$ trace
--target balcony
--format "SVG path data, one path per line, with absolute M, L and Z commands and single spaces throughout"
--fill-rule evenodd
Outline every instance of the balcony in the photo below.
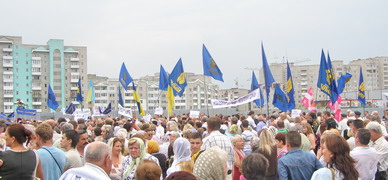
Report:
M 3 82 L 13 82 L 13 79 L 11 78 L 6 78 L 8 79 L 3 78 Z
M 79 79 L 71 79 L 71 83 L 78 83 Z
M 70 58 L 70 61 L 75 61 L 75 62 L 79 61 L 79 58 Z
M 71 76 L 79 76 L 81 74 L 78 72 L 71 72 L 71 74 L 70 72 Z
M 32 57 L 32 60 L 41 60 L 41 57 Z
M 32 89 L 33 90 L 42 90 L 42 87 L 40 86 L 34 86 L 33 84 Z
M 12 113 L 13 111 L 13 109 L 4 109 L 4 113 Z
M 4 96 L 2 97 L 9 98 L 13 98 L 13 94 L 4 94 Z
M 35 109 L 37 112 L 41 113 L 42 111 L 42 109 Z
M 13 71 L 3 71 L 3 74 L 6 75 L 13 75 Z
M 4 102 L 4 106 L 13 106 L 15 104 L 12 102 Z
M 79 67 L 79 65 L 71 65 L 71 68 L 76 69 L 80 68 Z
M 32 102 L 32 105 L 42 105 L 42 102 Z
M 13 56 L 3 56 L 3 60 L 7 59 L 8 60 L 13 60 Z
M 3 48 L 3 52 L 12 52 L 14 50 L 11 48 Z
M 13 62 L 9 62 L 3 61 L 3 67 L 13 67 Z
M 77 87 L 71 87 L 71 90 L 77 90 L 79 88 Z
M 34 64 L 33 62 L 32 67 L 40 68 L 41 66 L 40 62 L 39 64 Z
M 32 72 L 32 75 L 41 75 L 41 72 Z
M 13 90 L 13 86 L 3 86 L 3 90 Z

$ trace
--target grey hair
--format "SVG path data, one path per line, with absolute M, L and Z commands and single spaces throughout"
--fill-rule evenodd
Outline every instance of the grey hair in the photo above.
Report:
M 64 132 L 68 130 L 74 130 L 74 126 L 70 123 L 63 123 L 65 124 L 60 123 L 62 124 L 61 127 L 61 131 Z
M 373 121 L 369 123 L 368 123 L 366 127 L 366 129 L 375 131 L 376 132 L 380 134 L 382 134 L 382 130 L 380 124 L 377 122 Z
M 97 142 L 99 141 L 88 144 L 85 148 L 84 153 L 85 154 L 84 159 L 85 157 L 85 162 L 92 163 L 99 163 L 97 164 L 103 163 L 105 156 L 108 155 L 111 159 L 111 148 L 106 144 L 102 142 Z

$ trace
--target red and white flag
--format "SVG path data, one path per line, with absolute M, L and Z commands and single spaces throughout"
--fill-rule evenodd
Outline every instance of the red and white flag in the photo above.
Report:
M 311 87 L 302 99 L 301 103 L 307 108 L 308 108 L 311 113 L 311 111 L 315 111 L 317 110 L 314 102 L 314 98 L 313 96 L 312 89 Z
M 331 101 L 329 101 L 328 106 L 328 107 L 334 111 L 335 117 L 334 117 L 337 121 L 341 121 L 342 120 L 341 117 L 341 104 L 342 100 L 341 96 L 338 96 L 338 98 L 336 102 L 335 102 L 333 106 Z

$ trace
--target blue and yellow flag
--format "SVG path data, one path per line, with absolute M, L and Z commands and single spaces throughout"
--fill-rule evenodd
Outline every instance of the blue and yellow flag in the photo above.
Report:
M 327 67 L 327 75 L 329 79 L 328 81 L 329 85 L 332 95 L 330 98 L 332 102 L 333 106 L 336 101 L 337 101 L 339 93 L 338 92 L 335 77 L 335 75 L 332 68 L 331 61 L 329 53 L 328 52 Z
M 343 91 L 347 82 L 349 82 L 350 78 L 351 80 L 352 75 L 350 73 L 346 73 L 346 74 L 341 76 L 337 81 L 338 85 L 337 90 L 338 88 L 338 94 L 341 94 Z
M 122 64 L 119 76 L 119 80 L 121 84 L 125 90 L 126 91 L 128 86 L 133 80 L 131 76 L 130 75 L 127 70 L 124 61 L 123 64 Z
M 132 82 L 133 88 L 133 92 L 134 100 L 136 101 L 139 113 L 141 116 L 145 116 L 146 115 L 141 105 L 141 102 L 139 96 L 137 92 L 136 87 L 134 83 L 135 82 Z
M 167 93 L 167 97 L 168 107 L 167 105 L 168 114 L 171 115 L 173 114 L 173 112 L 175 101 L 175 97 L 173 91 L 172 86 L 169 85 L 168 88 Z
M 259 85 L 256 77 L 254 71 L 252 71 L 252 78 L 251 87 L 250 91 L 252 92 L 253 90 L 260 89 L 260 99 L 254 100 L 254 103 L 259 107 L 263 107 L 264 105 L 264 100 L 260 87 L 260 85 Z
M 284 93 L 281 89 L 277 83 L 275 86 L 275 90 L 273 100 L 273 105 L 282 111 L 287 112 L 288 108 L 288 104 L 286 95 Z
M 360 66 L 360 76 L 358 90 L 358 99 L 360 103 L 364 106 L 366 106 L 365 90 L 365 88 L 363 78 L 362 69 Z
M 82 92 L 82 88 L 81 90 L 82 85 L 81 82 L 81 78 L 79 78 L 78 84 L 76 97 L 76 101 L 78 101 L 81 105 L 82 103 L 83 99 Z
M 65 111 L 66 114 L 73 114 L 76 109 L 75 105 L 72 103 L 71 103 Z
M 224 82 L 223 80 L 222 73 L 221 71 L 212 57 L 208 51 L 204 44 L 203 45 L 202 53 L 203 57 L 203 61 L 204 75 L 206 76 L 210 76 L 217 80 Z
M 107 107 L 102 113 L 102 114 L 106 114 L 105 115 L 110 113 L 112 111 L 111 104 L 110 102 Z
M 58 101 L 57 103 L 56 98 L 54 93 L 50 85 L 50 83 L 48 87 L 48 92 L 47 105 L 49 108 L 55 111 L 56 111 L 56 110 L 59 106 Z
M 89 103 L 93 101 L 95 101 L 94 87 L 93 84 L 92 80 L 89 81 L 88 90 L 87 98 L 86 102 Z
M 270 89 L 272 85 L 275 81 L 272 74 L 269 66 L 268 63 L 265 53 L 263 45 L 263 43 L 261 43 L 262 51 L 262 61 L 264 73 L 265 85 L 266 91 L 267 103 L 269 103 L 269 99 Z
M 167 91 L 169 80 L 168 74 L 165 70 L 162 65 L 160 65 L 160 69 L 159 82 L 159 89 L 164 90 L 162 91 Z
M 286 89 L 288 105 L 288 110 L 291 111 L 295 108 L 295 103 L 294 96 L 295 92 L 294 91 L 292 75 L 290 67 L 288 61 L 287 62 L 287 78 Z
M 169 84 L 172 88 L 174 96 L 178 95 L 181 97 L 183 94 L 187 85 L 187 84 L 183 67 L 182 61 L 183 60 L 179 59 L 173 70 L 169 76 L 169 80 L 170 78 Z
M 331 100 L 332 94 L 329 82 L 330 82 L 330 78 L 328 76 L 327 69 L 327 63 L 324 52 L 322 49 L 321 55 L 321 59 L 319 72 L 317 86 L 323 93 L 327 94 L 330 98 Z
M 120 86 L 118 89 L 119 89 L 118 97 L 119 96 L 118 104 L 122 106 L 120 107 L 124 107 L 124 104 L 121 91 L 121 90 Z

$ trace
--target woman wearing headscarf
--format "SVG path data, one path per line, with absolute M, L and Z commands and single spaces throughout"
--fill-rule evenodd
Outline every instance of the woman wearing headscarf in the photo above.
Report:
M 160 166 L 157 158 L 147 153 L 146 154 L 145 144 L 143 140 L 139 138 L 135 137 L 129 140 L 128 144 L 130 152 L 130 154 L 124 158 L 123 163 L 123 171 L 122 179 L 125 180 L 133 180 L 135 179 L 135 175 L 136 169 L 140 162 L 144 159 L 146 159 L 151 160 L 155 162 Z
M 164 178 L 166 177 L 166 173 L 167 169 L 166 163 L 167 159 L 165 155 L 159 152 L 160 148 L 158 142 L 154 140 L 149 140 L 147 144 L 147 152 L 158 159 L 162 171 L 163 177 Z
M 231 139 L 236 136 L 240 136 L 241 135 L 237 134 L 238 130 L 238 126 L 235 124 L 234 124 L 230 126 L 229 133 L 227 133 L 227 136 Z
M 174 161 L 171 166 L 167 171 L 167 176 L 168 176 L 172 173 L 178 171 L 186 171 L 191 173 L 193 169 L 194 165 L 191 159 L 191 153 L 190 146 L 190 142 L 185 138 L 180 137 L 175 140 L 173 145 L 174 157 Z
M 227 158 L 227 153 L 221 149 L 217 146 L 215 146 L 209 149 L 208 149 L 201 154 L 196 161 L 195 165 L 194 166 L 193 174 L 197 176 L 199 179 L 214 180 L 225 180 L 227 175 L 228 168 L 227 167 Z

